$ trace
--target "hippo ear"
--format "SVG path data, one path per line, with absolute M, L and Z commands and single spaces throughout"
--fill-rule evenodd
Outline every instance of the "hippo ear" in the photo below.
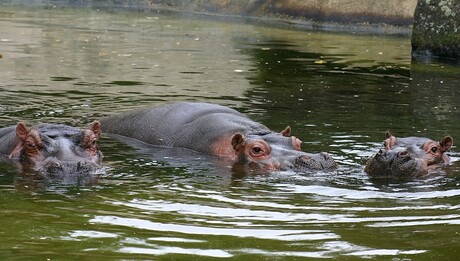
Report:
M 393 136 L 390 132 L 391 131 L 386 131 L 385 135 L 385 139 L 387 139 Z
M 99 121 L 95 121 L 91 123 L 88 128 L 90 130 L 98 137 L 96 138 L 99 138 L 101 131 L 101 125 Z
M 237 133 L 233 135 L 231 143 L 235 151 L 239 151 L 240 150 L 242 146 L 244 146 L 245 141 L 245 137 L 241 134 L 239 133 Z
M 441 149 L 442 152 L 444 152 L 448 151 L 453 144 L 453 140 L 452 137 L 448 136 L 447 136 L 443 138 L 444 139 L 440 141 Z
M 385 139 L 383 144 L 384 144 L 385 149 L 392 149 L 396 142 L 396 137 L 394 137 L 388 130 L 385 134 Z
M 280 132 L 284 137 L 289 137 L 291 134 L 291 130 L 290 126 L 287 126 L 284 130 Z
M 21 122 L 19 122 L 16 127 L 16 135 L 23 143 L 26 140 L 27 136 L 28 133 L 30 129 L 27 127 L 25 123 Z

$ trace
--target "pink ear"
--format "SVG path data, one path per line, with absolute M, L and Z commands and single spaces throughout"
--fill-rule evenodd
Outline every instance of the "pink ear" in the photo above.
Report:
M 27 137 L 28 131 L 29 133 L 29 128 L 23 122 L 19 122 L 16 127 L 16 135 L 22 142 L 26 142 L 25 141 Z
M 99 138 L 101 131 L 101 125 L 99 121 L 95 121 L 91 123 L 88 128 L 90 130 L 95 134 L 97 138 Z
M 284 130 L 280 132 L 284 137 L 289 137 L 291 134 L 291 130 L 290 126 L 287 126 Z
M 444 152 L 448 151 L 453 144 L 453 139 L 449 136 L 447 136 L 443 138 L 444 139 L 440 141 L 441 148 L 442 152 Z
M 231 143 L 235 151 L 236 151 L 240 150 L 243 145 L 244 147 L 245 139 L 243 135 L 239 133 L 237 133 L 233 135 Z

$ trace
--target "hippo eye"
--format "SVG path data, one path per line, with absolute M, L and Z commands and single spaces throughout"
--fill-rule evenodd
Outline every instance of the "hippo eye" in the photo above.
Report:
M 253 147 L 252 150 L 253 153 L 258 154 L 262 152 L 263 151 L 262 148 L 258 147 Z
M 438 149 L 437 147 L 432 147 L 431 150 L 433 153 L 436 153 Z

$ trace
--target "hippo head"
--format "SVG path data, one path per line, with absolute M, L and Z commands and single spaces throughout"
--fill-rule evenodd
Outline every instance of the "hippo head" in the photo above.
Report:
M 266 170 L 289 170 L 300 171 L 323 170 L 328 170 L 336 168 L 336 163 L 327 153 L 312 154 L 301 151 L 301 146 L 302 140 L 290 135 L 292 129 L 288 127 L 280 133 L 269 132 L 259 133 L 255 133 L 244 135 L 238 132 L 232 136 L 231 142 L 234 152 L 237 156 L 238 160 L 251 166 L 259 167 Z
M 428 165 L 441 164 L 449 164 L 450 159 L 446 152 L 450 149 L 453 144 L 453 140 L 450 136 L 446 136 L 439 142 L 431 140 L 432 139 L 421 137 L 415 137 L 397 138 L 390 133 L 391 132 L 386 132 L 386 138 L 384 142 L 384 146 L 386 150 L 391 150 L 398 147 L 401 147 L 405 148 L 418 157 L 422 158 L 426 161 Z
M 369 160 L 364 170 L 371 176 L 411 177 L 423 176 L 427 174 L 429 170 L 437 167 L 442 164 L 447 164 L 450 160 L 446 153 L 452 145 L 453 139 L 449 136 L 444 137 L 439 143 L 427 138 L 418 137 L 396 138 L 387 131 L 384 143 L 384 149 L 380 149 L 378 153 Z
M 96 121 L 90 124 L 88 128 L 83 130 L 65 125 L 55 124 L 41 124 L 30 128 L 21 122 L 16 125 L 16 135 L 19 141 L 18 144 L 10 155 L 10 158 L 18 158 L 23 165 L 27 167 L 41 172 L 54 174 L 78 172 L 83 172 L 98 169 L 102 159 L 102 154 L 99 150 L 96 143 L 100 134 L 100 123 Z

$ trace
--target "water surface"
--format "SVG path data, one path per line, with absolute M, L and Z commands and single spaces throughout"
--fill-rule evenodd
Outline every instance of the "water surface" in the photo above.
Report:
M 437 140 L 448 134 L 459 141 L 460 67 L 439 63 L 423 64 L 411 63 L 409 38 L 312 32 L 272 27 L 263 24 L 163 12 L 150 13 L 106 10 L 47 8 L 34 9 L 0 6 L 0 126 L 11 126 L 22 120 L 30 125 L 40 122 L 62 123 L 83 127 L 104 115 L 176 101 L 205 101 L 231 106 L 278 132 L 290 125 L 294 135 L 304 140 L 303 149 L 310 152 L 327 151 L 339 162 L 340 168 L 335 172 L 308 174 L 288 172 L 260 173 L 231 166 L 228 162 L 197 153 L 175 149 L 154 148 L 130 141 L 121 141 L 105 135 L 100 142 L 106 168 L 97 175 L 65 179 L 60 181 L 44 180 L 39 176 L 21 173 L 9 162 L 0 162 L 0 256 L 2 260 L 23 259 L 133 260 L 163 259 L 186 260 L 298 260 L 324 258 L 348 260 L 375 258 L 384 260 L 421 259 L 453 260 L 457 258 L 460 241 L 460 170 L 456 146 L 452 151 L 453 164 L 429 178 L 413 180 L 370 180 L 362 170 L 366 159 L 377 151 L 387 130 L 398 136 L 427 136 Z

